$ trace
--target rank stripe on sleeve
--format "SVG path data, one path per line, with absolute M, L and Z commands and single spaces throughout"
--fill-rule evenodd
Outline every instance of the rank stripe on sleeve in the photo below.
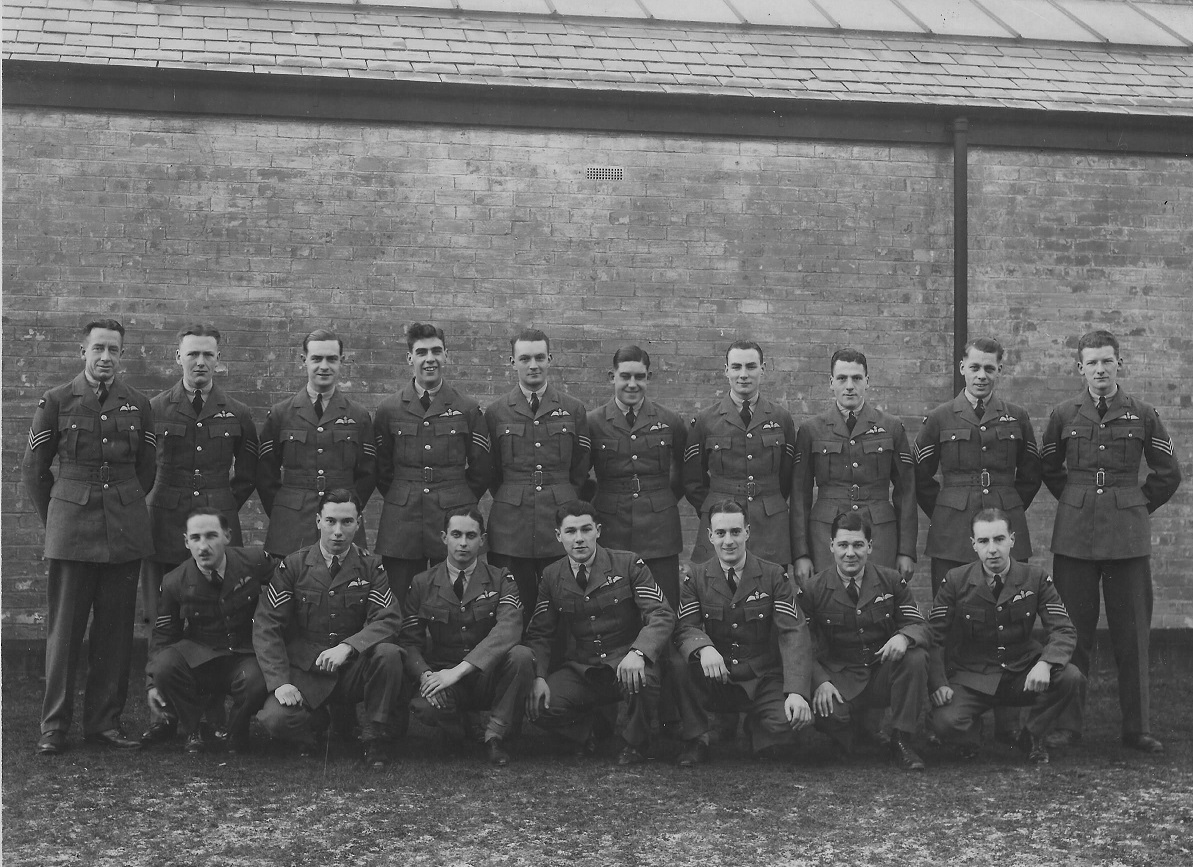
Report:
M 701 612 L 701 605 L 698 601 L 694 601 L 680 607 L 678 614 L 679 619 L 690 616 L 699 616 Z
M 392 594 L 387 587 L 383 592 L 378 589 L 373 589 L 368 595 L 367 600 L 376 605 L 382 607 L 389 607 L 393 605 L 394 600 Z
M 147 429 L 143 431 L 144 438 L 148 443 L 156 448 L 157 442 L 156 432 Z
M 523 607 L 521 603 L 520 598 L 517 594 L 508 594 L 499 598 L 498 605 L 506 604 L 511 605 L 519 610 Z
M 1029 439 L 1027 442 L 1027 451 L 1031 454 L 1038 457 L 1040 456 L 1040 452 L 1039 448 L 1033 439 Z
M 1162 452 L 1170 456 L 1174 456 L 1174 447 L 1171 439 L 1164 440 L 1166 439 L 1153 438 L 1151 442 L 1153 447 L 1157 450 Z
M 917 442 L 913 447 L 913 451 L 916 463 L 922 463 L 936 452 L 936 444 L 932 443 L 921 445 Z
M 924 620 L 923 616 L 917 606 L 913 605 L 901 605 L 900 609 L 902 613 L 910 618 L 915 619 Z
M 640 598 L 664 603 L 665 599 L 659 587 L 656 585 L 652 587 L 646 587 L 640 586 L 635 588 L 635 593 Z
M 53 434 L 52 430 L 46 430 L 36 434 L 31 428 L 29 432 L 28 445 L 30 451 L 31 451 L 48 442 Z
M 403 619 L 401 628 L 404 629 L 414 626 L 418 626 L 420 622 L 420 618 L 416 615 L 414 615 Z
M 272 607 L 278 608 L 287 603 L 293 598 L 292 592 L 288 590 L 279 591 L 270 583 L 266 592 L 269 603 Z
M 908 465 L 914 465 L 914 460 L 912 454 L 909 452 L 904 452 L 902 451 L 898 453 L 900 461 Z
M 1063 604 L 1055 603 L 1046 603 L 1045 607 L 1047 611 L 1055 616 L 1062 616 L 1067 618 L 1068 616 L 1067 610 Z
M 362 451 L 369 456 L 376 456 L 376 448 L 374 443 L 366 441 L 362 443 Z
M 532 616 L 536 616 L 549 610 L 550 606 L 549 600 L 543 599 L 537 603 Z
M 699 455 L 700 451 L 700 444 L 694 444 L 689 446 L 685 449 L 684 456 L 685 461 L 693 459 Z
M 794 618 L 799 619 L 799 616 L 793 603 L 782 600 L 778 600 L 774 602 L 774 608 L 776 612 L 786 614 Z
M 948 606 L 941 606 L 932 609 L 929 618 L 931 620 L 938 620 L 945 619 L 949 611 Z
M 471 438 L 474 445 L 488 453 L 491 447 L 490 442 L 487 436 L 478 432 L 473 432 Z
M 174 621 L 173 617 L 170 615 L 160 615 L 155 622 L 155 628 L 166 628 L 172 625 Z
M 591 450 L 591 440 L 588 436 L 582 435 L 578 435 L 577 438 L 578 442 L 582 448 L 587 450 Z
M 1041 451 L 1041 456 L 1046 457 L 1054 454 L 1057 450 L 1057 444 L 1053 442 L 1045 442 Z
M 274 445 L 273 440 L 260 440 L 258 447 L 258 457 L 263 457 L 273 451 Z

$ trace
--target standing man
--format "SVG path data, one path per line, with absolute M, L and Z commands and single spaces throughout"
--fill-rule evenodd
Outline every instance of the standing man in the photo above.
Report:
M 873 565 L 896 570 L 907 581 L 914 569 L 918 531 L 914 461 L 902 421 L 866 403 L 868 368 L 866 356 L 855 349 L 838 349 L 830 359 L 830 388 L 836 406 L 802 423 L 797 434 L 790 509 L 795 560 L 795 576 L 801 583 L 834 566 L 833 523 L 839 515 L 854 514 L 865 519 L 872 532 L 872 554 L 868 559 Z
M 683 547 L 678 501 L 683 496 L 682 461 L 688 430 L 677 414 L 648 400 L 647 391 L 651 375 L 649 354 L 636 346 L 626 346 L 615 352 L 610 378 L 614 389 L 611 402 L 588 413 L 596 491 L 593 503 L 604 541 L 612 548 L 633 551 L 642 557 L 673 608 L 679 605 L 679 555 Z
M 329 704 L 364 704 L 365 718 L 363 742 L 365 761 L 377 769 L 392 761 L 395 719 L 402 711 L 403 654 L 396 644 L 401 624 L 401 614 L 389 586 L 380 557 L 366 553 L 351 542 L 360 521 L 360 506 L 354 491 L 340 487 L 321 494 L 317 512 L 318 543 L 291 554 L 279 564 L 265 593 L 260 598 L 254 620 L 253 643 L 270 694 L 258 718 L 272 737 L 298 744 L 301 751 L 310 755 L 317 744 L 311 714 Z
M 534 654 L 535 678 L 528 704 L 530 718 L 543 727 L 555 729 L 577 745 L 578 757 L 595 754 L 594 712 L 597 707 L 626 700 L 625 714 L 618 719 L 624 745 L 618 757 L 618 765 L 643 763 L 650 732 L 648 706 L 657 707 L 660 685 L 660 658 L 666 652 L 677 619 L 643 561 L 634 553 L 607 549 L 596 544 L 601 531 L 592 505 L 579 500 L 561 507 L 557 512 L 558 538 L 568 557 L 546 566 L 539 592 L 540 596 L 524 642 Z M 552 647 L 564 629 L 569 640 L 562 667 L 548 673 Z
M 587 415 L 583 403 L 549 385 L 547 374 L 552 361 L 548 337 L 541 330 L 527 329 L 511 339 L 511 363 L 518 377 L 518 386 L 505 397 L 495 400 L 485 412 L 489 441 L 493 444 L 491 489 L 494 499 L 490 515 L 490 564 L 508 568 L 516 579 L 527 622 L 534 609 L 539 579 L 545 567 L 565 554 L 554 527 L 556 509 L 577 498 L 589 472 L 590 448 Z
M 48 613 L 46 655 L 46 687 L 37 753 L 50 756 L 64 751 L 72 716 L 76 670 L 88 619 L 92 616 L 83 729 L 87 741 L 123 748 L 140 748 L 140 741 L 125 736 L 119 721 L 126 702 L 140 561 L 154 551 L 145 497 L 154 482 L 156 458 L 153 412 L 148 398 L 118 379 L 125 329 L 116 319 L 98 319 L 84 326 L 81 347 L 84 370 L 71 381 L 46 392 L 39 402 L 32 421 L 21 473 L 27 492 L 45 527 L 45 556 L 48 561 Z M 56 455 L 58 459 L 57 478 L 50 469 Z
M 490 471 L 490 444 L 478 401 L 459 393 L 443 379 L 448 360 L 443 331 L 434 325 L 414 322 L 405 331 L 408 345 L 407 361 L 414 376 L 409 384 L 380 403 L 374 422 L 377 449 L 378 489 L 385 498 L 374 552 L 382 555 L 392 591 L 401 605 L 413 576 L 444 560 L 443 517 L 447 510 L 476 505 L 488 486 Z
M 352 488 L 363 507 L 373 491 L 376 479 L 376 450 L 371 417 L 364 406 L 348 398 L 338 389 L 344 342 L 331 330 L 317 328 L 303 339 L 303 360 L 307 374 L 307 386 L 291 398 L 276 404 L 269 410 L 260 437 L 257 488 L 263 507 L 270 519 L 264 548 L 271 554 L 281 558 L 318 541 L 317 513 L 321 495 L 334 488 Z M 356 527 L 356 544 L 365 545 L 363 522 Z
M 458 507 L 446 512 L 441 539 L 447 554 L 446 560 L 416 577 L 403 604 L 403 619 L 400 643 L 406 654 L 406 673 L 419 687 L 420 696 L 414 700 L 415 709 L 437 719 L 440 714 L 456 714 L 468 711 L 491 711 L 483 736 L 489 763 L 504 767 L 510 758 L 504 744 L 507 733 L 520 721 L 535 670 L 531 651 L 521 644 L 523 621 L 516 583 L 509 571 L 489 566 L 478 559 L 485 540 L 484 518 L 475 507 Z
M 1124 393 L 1116 382 L 1123 363 L 1118 340 L 1109 332 L 1101 330 L 1083 334 L 1078 343 L 1078 369 L 1086 383 L 1080 394 L 1052 409 L 1044 439 L 1044 481 L 1058 501 L 1052 541 L 1054 579 L 1077 628 L 1077 645 L 1072 661 L 1087 675 L 1100 609 L 1098 589 L 1101 582 L 1118 676 L 1123 744 L 1149 754 L 1163 752 L 1162 743 L 1150 734 L 1149 691 L 1149 646 L 1152 603 L 1150 514 L 1169 500 L 1182 478 L 1172 441 L 1153 406 Z M 1077 703 L 1060 722 L 1056 742 L 1062 746 L 1082 733 L 1084 701 Z M 1150 471 L 1141 486 L 1138 481 L 1140 464 L 1145 461 Z
M 693 562 L 704 562 L 714 554 L 708 537 L 709 519 L 706 506 L 725 497 L 735 498 L 745 504 L 751 533 L 751 552 L 760 558 L 785 566 L 792 563 L 792 530 L 788 512 L 796 438 L 795 423 L 787 410 L 759 395 L 763 371 L 763 350 L 755 341 L 738 340 L 727 349 L 725 374 L 730 384 L 730 394 L 693 418 L 684 458 L 684 483 L 688 500 L 702 517 L 692 557 Z

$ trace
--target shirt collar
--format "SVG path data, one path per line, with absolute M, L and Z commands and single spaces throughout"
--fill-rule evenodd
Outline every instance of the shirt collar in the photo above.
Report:
M 531 391 L 527 389 L 519 382 L 519 388 L 524 397 L 529 402 L 532 394 L 537 394 L 541 402 L 544 396 L 546 385 L 535 391 Z
M 1112 393 L 1105 395 L 1105 397 L 1108 403 L 1114 399 L 1120 391 L 1116 383 L 1114 391 Z M 1094 394 L 1092 390 L 1089 390 L 1089 393 L 1095 404 L 1096 404 L 1101 396 Z
M 834 568 L 843 586 L 847 588 L 851 581 L 856 581 L 860 588 L 861 579 L 864 574 L 864 568 L 863 572 L 851 578 L 844 575 L 839 568 Z
M 100 386 L 100 381 L 94 379 L 84 370 L 84 375 L 87 382 L 93 392 L 97 390 Z M 115 385 L 115 379 L 114 379 L 107 383 L 109 390 Z
M 847 409 L 842 407 L 838 404 L 835 405 L 841 417 L 847 419 L 850 412 L 854 414 L 856 419 L 864 409 L 865 403 L 863 402 L 857 409 L 853 410 Z
M 723 574 L 727 575 L 730 568 L 734 568 L 736 576 L 740 578 L 744 570 L 745 563 L 745 559 L 744 555 L 739 563 L 727 565 L 718 560 L 718 564 Z
M 226 571 L 227 563 L 227 557 L 225 552 L 218 564 L 211 570 L 206 570 L 199 566 L 199 570 L 209 582 L 212 581 L 212 571 L 220 573 L 222 579 L 226 579 L 227 575 Z
M 615 396 L 614 403 L 623 416 L 632 408 L 624 404 L 618 399 Z M 636 416 L 640 413 L 643 408 L 643 404 L 641 403 L 634 410 Z
M 462 571 L 464 576 L 464 583 L 466 587 L 470 581 L 475 571 L 478 560 L 474 560 L 470 566 L 463 570 L 459 570 L 448 561 L 444 560 L 449 576 L 449 578 L 453 584 L 456 581 L 457 577 Z
M 330 568 L 333 556 L 339 557 L 341 565 L 343 564 L 351 550 L 351 548 L 342 554 L 334 555 L 330 553 L 323 547 L 322 542 L 318 543 L 320 553 L 323 558 L 326 565 Z
M 986 567 L 984 563 L 981 566 L 984 577 L 988 586 L 993 586 L 995 576 Z M 1009 563 L 1007 568 L 1003 570 L 1000 574 L 1005 582 L 1007 575 L 1010 570 Z
M 433 397 L 437 395 L 442 388 L 444 383 L 442 379 L 436 387 L 432 389 L 425 389 L 418 384 L 416 380 L 412 379 L 412 383 L 417 396 L 421 399 L 424 394 L 428 394 Z
M 731 390 L 729 393 L 730 398 L 734 405 L 740 410 L 743 404 L 743 399 Z M 751 409 L 756 408 L 761 393 L 756 391 L 749 399 L 751 403 Z
M 320 393 L 314 391 L 308 382 L 306 389 L 307 394 L 312 404 L 315 403 Z M 335 386 L 331 391 L 323 394 L 325 407 L 331 400 L 335 396 L 338 386 Z
M 207 386 L 198 390 L 203 396 L 205 400 L 210 394 L 213 388 L 214 382 L 209 380 Z M 185 392 L 192 400 L 195 394 L 195 390 L 189 388 L 183 379 L 182 385 Z
M 595 560 L 596 553 L 595 550 L 588 560 L 581 564 L 569 557 L 569 562 L 574 576 L 578 575 L 578 571 L 581 565 L 585 566 L 590 572 Z
M 967 389 L 963 389 L 963 394 L 971 407 L 972 408 L 976 408 L 978 398 L 974 397 Z

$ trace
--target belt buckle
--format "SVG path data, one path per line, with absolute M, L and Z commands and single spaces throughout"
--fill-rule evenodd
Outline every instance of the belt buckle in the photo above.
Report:
M 205 480 L 203 474 L 197 469 L 193 471 L 192 483 L 194 488 L 199 489 L 205 486 Z
M 1100 468 L 1096 473 L 1095 478 L 1095 484 L 1099 487 L 1104 487 L 1106 484 L 1106 472 Z
M 633 486 L 632 493 L 641 493 L 641 485 L 640 480 L 637 474 L 634 474 L 631 479 Z
M 757 490 L 756 482 L 750 481 L 746 483 L 746 493 L 748 497 L 752 497 L 756 496 Z
M 850 499 L 855 501 L 860 499 L 860 486 L 855 483 L 850 487 L 849 491 Z
M 991 477 L 988 470 L 981 470 L 979 477 L 980 486 L 986 488 L 990 487 L 991 481 Z
M 316 482 L 316 492 L 323 495 L 326 491 L 326 478 L 323 476 L 318 476 Z
M 110 481 L 110 465 L 106 462 L 100 466 L 98 476 L 100 482 L 105 483 Z
M 542 485 L 543 481 L 543 474 L 541 470 L 535 470 L 532 474 L 532 482 L 536 487 Z
M 430 484 L 434 481 L 433 474 L 434 476 L 433 468 L 429 466 L 423 466 L 423 479 L 424 483 Z
M 329 643 L 328 647 L 338 644 L 340 640 L 340 634 L 336 633 L 329 633 L 328 636 Z

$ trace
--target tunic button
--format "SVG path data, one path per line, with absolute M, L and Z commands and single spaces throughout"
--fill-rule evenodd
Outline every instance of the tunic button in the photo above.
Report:
M 736 659 L 732 659 L 731 662 L 731 664 L 735 665 L 739 664 L 739 661 Z
M 983 451 L 987 451 L 988 449 L 988 447 L 986 446 L 982 446 L 981 449 Z
M 729 606 L 733 609 L 736 609 L 737 605 L 737 603 L 731 603 L 731 606 Z
M 989 492 L 990 492 L 988 488 L 981 489 L 983 494 L 989 494 Z
M 603 659 L 606 658 L 607 654 L 606 653 L 602 653 L 598 656 Z
M 635 434 L 632 434 L 630 438 L 632 439 L 630 440 L 636 440 L 636 438 L 637 438 Z
M 753 475 L 749 475 L 748 477 L 748 481 L 754 481 L 754 477 Z
M 540 421 L 536 419 L 534 422 L 534 426 L 535 424 L 536 426 L 540 424 Z
M 108 438 L 105 437 L 101 439 L 103 443 L 107 443 L 108 442 Z
M 754 497 L 752 496 L 748 496 L 750 497 L 747 497 L 748 502 L 752 502 L 754 499 Z
M 197 428 L 201 428 L 203 427 L 203 423 L 201 422 L 197 422 L 196 426 Z
M 751 439 L 753 435 L 751 433 L 747 433 L 746 437 L 747 439 Z
M 424 488 L 423 491 L 424 494 L 430 493 L 430 489 L 428 488 Z
M 1101 423 L 1099 427 L 1104 429 L 1106 426 L 1106 424 L 1105 423 Z M 1076 434 L 1076 431 L 1074 431 L 1074 434 Z
M 852 468 L 857 468 L 859 467 L 859 463 L 857 462 L 853 462 L 852 466 L 854 467 Z
M 753 456 L 748 454 L 747 456 L 747 460 L 752 460 Z
M 535 447 L 541 447 L 541 442 L 536 442 L 535 445 Z
M 423 425 L 425 426 L 429 426 L 430 422 L 425 420 L 424 419 Z
M 595 615 L 590 615 L 590 621 L 595 621 L 596 619 Z
M 202 452 L 201 451 L 203 450 L 202 446 L 196 446 L 196 451 Z
M 952 435 L 951 438 L 951 440 L 956 440 L 956 435 Z
M 539 464 L 537 465 L 536 466 L 536 470 L 541 470 L 543 469 L 543 465 Z
M 324 430 L 325 429 L 321 426 L 319 427 L 317 427 L 317 432 L 323 432 Z
M 323 475 L 325 471 L 322 469 L 320 469 L 317 471 L 318 475 Z
M 855 504 L 850 508 L 854 511 L 855 511 L 859 510 L 859 506 Z
M 981 431 L 986 431 L 987 427 L 983 425 L 980 428 Z
M 856 445 L 856 440 L 852 440 L 851 438 L 850 443 L 850 445 Z
M 101 415 L 101 420 L 105 420 L 105 422 L 108 418 L 109 417 L 105 414 L 106 415 Z
M 431 444 L 426 444 L 424 447 L 425 450 L 430 450 L 431 448 Z
M 1099 445 L 1099 450 L 1105 450 L 1105 445 Z
M 320 448 L 317 449 L 317 454 L 322 454 L 324 451 L 324 449 Z
M 856 612 L 856 614 L 860 615 L 862 614 L 862 610 L 861 609 L 857 609 Z
M 733 623 L 732 625 L 731 623 L 731 628 L 734 629 L 738 628 L 738 624 L 737 623 Z
M 637 460 L 638 458 L 638 456 L 636 455 L 632 455 L 631 458 L 633 460 Z
M 536 491 L 541 492 L 542 490 L 542 486 L 536 486 Z
M 1101 488 L 1098 488 L 1096 491 L 1097 494 L 1101 494 L 1105 491 Z
M 71 427 L 73 429 L 77 429 L 77 424 L 72 424 Z
M 329 591 L 329 596 L 334 596 L 336 591 L 332 590 Z
M 109 484 L 104 484 L 103 487 L 105 490 L 109 489 Z
M 637 493 L 633 493 L 632 496 L 633 499 L 635 499 L 639 498 L 639 494 Z
M 998 624 L 998 630 L 1000 630 L 1000 631 L 1004 629 L 1004 626 L 1000 624 L 999 626 Z

